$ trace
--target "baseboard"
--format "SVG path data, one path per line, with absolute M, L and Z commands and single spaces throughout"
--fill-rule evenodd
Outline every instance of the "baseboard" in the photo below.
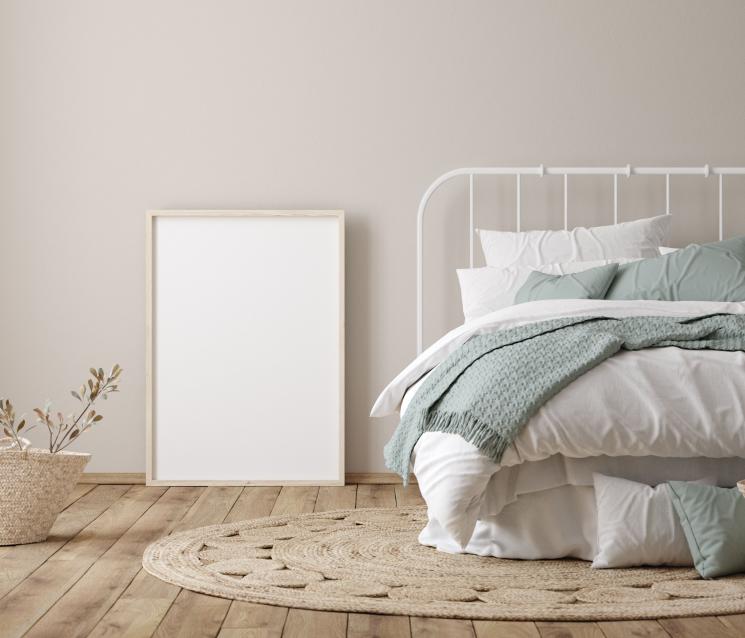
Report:
M 145 473 L 101 473 L 85 472 L 82 476 L 79 482 L 86 484 L 145 484 Z M 346 473 L 345 480 L 347 484 L 401 484 L 401 477 L 393 473 L 379 472 L 377 473 Z M 410 479 L 412 483 L 416 483 L 416 478 L 412 475 Z
M 346 473 L 345 480 L 347 484 L 401 484 L 402 480 L 400 476 L 394 473 L 384 472 L 376 472 L 372 473 Z M 410 483 L 416 483 L 416 477 L 411 473 L 409 479 Z
M 145 473 L 102 473 L 84 472 L 79 482 L 85 484 L 145 484 Z

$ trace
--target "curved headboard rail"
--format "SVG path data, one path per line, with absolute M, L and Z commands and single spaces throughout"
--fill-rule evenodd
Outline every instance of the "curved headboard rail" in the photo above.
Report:
M 724 218 L 723 177 L 729 175 L 745 175 L 745 167 L 712 167 L 707 164 L 702 166 L 676 167 L 623 166 L 551 167 L 541 164 L 537 166 L 509 167 L 467 167 L 455 169 L 442 174 L 430 184 L 420 200 L 417 216 L 417 354 L 421 353 L 423 348 L 423 224 L 428 202 L 437 189 L 446 182 L 461 177 L 467 177 L 469 186 L 469 265 L 473 268 L 474 258 L 474 177 L 479 176 L 514 176 L 516 180 L 516 227 L 519 232 L 521 225 L 521 176 L 526 175 L 558 175 L 563 176 L 564 229 L 568 229 L 568 176 L 590 176 L 607 175 L 613 178 L 613 205 L 614 223 L 618 223 L 618 176 L 629 177 L 636 175 L 656 175 L 665 177 L 665 212 L 670 215 L 670 176 L 699 176 L 708 177 L 712 175 L 718 176 L 718 211 L 719 239 L 723 238 Z

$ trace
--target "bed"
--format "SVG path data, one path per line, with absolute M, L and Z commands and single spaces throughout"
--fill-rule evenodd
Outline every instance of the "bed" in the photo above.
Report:
M 669 480 L 705 480 L 728 487 L 745 477 L 745 353 L 740 345 L 727 350 L 663 345 L 618 351 L 571 380 L 536 409 L 496 459 L 480 442 L 446 428 L 417 432 L 409 460 L 428 508 L 428 522 L 418 540 L 443 551 L 522 559 L 549 559 L 569 557 L 591 560 L 597 555 L 597 508 L 592 478 L 597 474 L 623 478 L 653 486 Z M 626 264 L 627 278 L 637 278 L 647 265 L 675 273 L 661 254 L 672 252 L 661 245 L 670 232 L 670 175 L 715 175 L 719 184 L 719 240 L 723 240 L 723 176 L 745 174 L 742 168 L 679 167 L 555 168 L 542 167 L 459 169 L 437 179 L 423 197 L 418 213 L 417 306 L 417 357 L 383 391 L 372 410 L 372 417 L 400 413 L 402 425 L 419 391 L 457 355 L 476 339 L 521 328 L 590 317 L 615 321 L 651 317 L 694 323 L 704 317 L 745 318 L 745 280 L 713 286 L 699 298 L 685 287 L 696 277 L 686 273 L 686 285 L 674 285 L 680 300 L 667 300 L 657 292 L 639 300 L 630 294 L 598 299 L 540 299 L 507 306 L 499 296 L 506 285 L 516 287 L 524 272 L 538 270 L 562 276 L 578 264 Z M 460 276 L 466 321 L 423 351 L 423 220 L 430 197 L 443 182 L 467 177 L 469 189 L 469 269 Z M 544 263 L 550 242 L 562 238 L 549 234 L 534 237 L 533 245 L 521 234 L 521 175 L 554 174 L 564 178 L 564 239 L 571 235 L 568 222 L 568 177 L 574 175 L 607 175 L 612 179 L 614 227 L 592 230 L 585 240 L 586 255 L 574 245 L 563 266 Z M 474 178 L 481 175 L 515 175 L 517 192 L 515 237 L 480 235 L 490 273 L 474 270 Z M 618 176 L 651 175 L 664 177 L 666 211 L 639 236 L 618 222 Z M 466 278 L 488 276 L 492 287 L 475 281 L 471 286 L 472 313 L 466 303 Z M 592 254 L 604 240 L 615 254 Z M 511 257 L 509 240 L 517 246 Z M 683 263 L 683 255 L 668 259 Z M 478 307 L 491 294 L 492 300 Z

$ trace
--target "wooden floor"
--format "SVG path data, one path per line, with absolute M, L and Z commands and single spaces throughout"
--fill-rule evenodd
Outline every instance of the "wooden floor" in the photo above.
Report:
M 419 638 L 441 636 L 451 638 L 617 638 L 636 635 L 651 638 L 732 638 L 745 636 L 745 615 L 654 621 L 568 623 L 468 621 L 310 611 L 236 602 L 191 592 L 156 579 L 141 570 L 141 557 L 146 545 L 165 534 L 204 525 L 265 516 L 346 508 L 392 507 L 422 503 L 417 487 L 360 484 L 341 487 L 175 487 L 171 488 L 116 485 L 79 485 L 45 543 L 0 548 L 0 637 L 26 636 L 58 638 L 140 636 L 174 636 L 234 638 L 277 638 L 281 637 L 360 638 L 369 636 Z

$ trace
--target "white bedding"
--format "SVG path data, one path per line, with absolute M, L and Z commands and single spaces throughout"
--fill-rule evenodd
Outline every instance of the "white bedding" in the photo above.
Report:
M 456 434 L 428 433 L 421 437 L 414 451 L 414 469 L 432 521 L 462 549 L 468 548 L 478 520 L 496 516 L 522 493 L 535 493 L 567 485 L 592 486 L 592 470 L 652 484 L 674 478 L 700 479 L 698 462 L 738 457 L 742 458 L 715 464 L 722 481 L 737 478 L 724 475 L 745 469 L 741 459 L 745 457 L 745 353 L 662 348 L 622 353 L 598 365 L 548 401 L 528 423 L 497 465 Z M 696 316 L 714 313 L 745 313 L 744 303 L 575 300 L 534 302 L 513 306 L 464 325 L 448 333 L 413 362 L 383 391 L 372 411 L 376 417 L 398 410 L 408 389 L 473 335 L 563 316 L 595 315 L 616 317 L 653 315 Z M 612 457 L 655 457 L 651 460 L 616 458 Z M 520 481 L 533 487 L 521 493 Z M 670 464 L 658 462 L 658 458 L 670 459 Z M 519 472 L 509 470 L 524 465 Z

